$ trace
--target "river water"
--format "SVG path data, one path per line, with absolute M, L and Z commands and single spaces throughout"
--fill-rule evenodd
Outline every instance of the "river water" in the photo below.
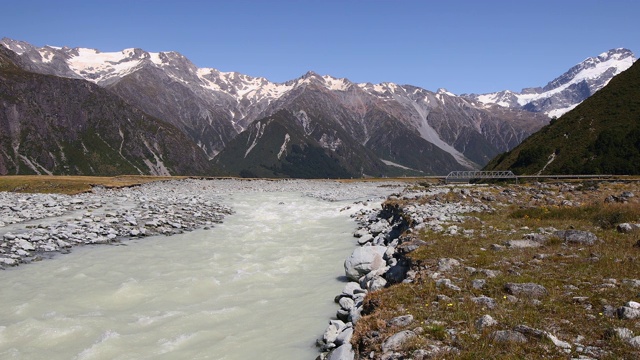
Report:
M 352 233 L 356 226 L 345 211 L 340 211 L 348 202 L 327 202 L 293 193 L 253 193 L 232 195 L 223 202 L 237 211 L 210 230 L 201 230 L 169 237 L 156 237 L 124 242 L 122 246 L 76 247 L 72 253 L 0 273 L 0 359 L 314 359 L 318 354 L 314 341 L 320 337 L 337 308 L 332 299 L 345 286 L 338 278 L 344 274 L 343 262 L 355 246 Z

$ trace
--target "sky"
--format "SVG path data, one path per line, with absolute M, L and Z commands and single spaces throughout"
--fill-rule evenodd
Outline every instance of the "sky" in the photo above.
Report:
M 39 46 L 44 45 L 93 48 L 105 52 L 136 48 L 152 52 L 178 51 L 198 66 L 264 77 L 276 83 L 298 78 L 309 71 L 357 82 L 410 84 L 434 91 L 442 87 L 456 94 L 513 90 L 544 85 L 585 59 L 614 48 L 625 47 L 640 55 L 640 30 L 637 19 L 640 9 L 639 0 L 386 0 L 239 0 L 217 1 L 179 0 L 80 0 L 0 0 L 0 36 L 23 41 Z

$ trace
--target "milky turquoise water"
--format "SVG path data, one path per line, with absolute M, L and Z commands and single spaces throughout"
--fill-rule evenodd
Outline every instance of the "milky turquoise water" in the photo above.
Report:
M 341 209 L 346 203 L 320 201 L 292 193 L 235 194 L 226 202 L 237 212 L 211 230 L 201 230 L 170 237 L 155 237 L 125 242 L 126 246 L 103 246 L 75 248 L 71 254 L 0 272 L 0 359 L 314 359 L 318 354 L 314 342 L 323 332 L 337 308 L 333 301 L 344 285 L 337 278 L 344 274 L 343 262 L 354 247 L 353 232 L 355 225 Z

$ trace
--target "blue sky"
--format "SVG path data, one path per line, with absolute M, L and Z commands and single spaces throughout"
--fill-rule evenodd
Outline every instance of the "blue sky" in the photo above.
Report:
M 419 86 L 429 90 L 445 88 L 454 93 L 482 93 L 508 89 L 518 91 L 523 87 L 542 86 L 587 57 L 594 56 L 612 48 L 625 47 L 640 55 L 640 35 L 637 18 L 640 13 L 640 0 L 450 0 L 429 1 L 328 0 L 312 1 L 274 0 L 234 1 L 100 0 L 66 1 L 0 0 L 0 36 L 29 42 L 37 46 L 46 45 L 95 48 L 106 52 L 135 47 L 150 51 L 179 51 L 198 66 L 265 77 L 272 81 L 281 82 L 299 77 L 309 70 L 338 77 L 345 77 L 355 82 L 392 82 Z

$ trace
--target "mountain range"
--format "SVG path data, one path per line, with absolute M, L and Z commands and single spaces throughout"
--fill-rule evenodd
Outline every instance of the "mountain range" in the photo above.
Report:
M 633 63 L 634 55 L 626 49 L 615 49 L 580 63 L 542 88 L 526 89 L 519 94 L 507 91 L 491 94 L 458 96 L 443 89 L 434 92 L 410 85 L 357 83 L 311 72 L 285 83 L 273 83 L 264 78 L 197 67 L 181 54 L 174 52 L 153 53 L 135 49 L 104 53 L 94 49 L 39 46 L 4 38 L 0 43 L 15 54 L 21 68 L 29 72 L 90 82 L 121 98 L 132 107 L 178 129 L 190 144 L 195 144 L 213 167 L 213 171 L 219 174 L 274 177 L 344 177 L 445 174 L 452 170 L 475 169 L 482 167 L 498 154 L 510 150 L 549 122 L 551 116 L 556 116 L 580 103 Z
M 616 174 L 625 175 L 640 174 L 640 63 L 636 62 L 628 69 L 610 81 L 608 85 L 567 113 L 535 133 L 514 149 L 497 157 L 487 165 L 487 170 L 511 170 L 518 174 Z

